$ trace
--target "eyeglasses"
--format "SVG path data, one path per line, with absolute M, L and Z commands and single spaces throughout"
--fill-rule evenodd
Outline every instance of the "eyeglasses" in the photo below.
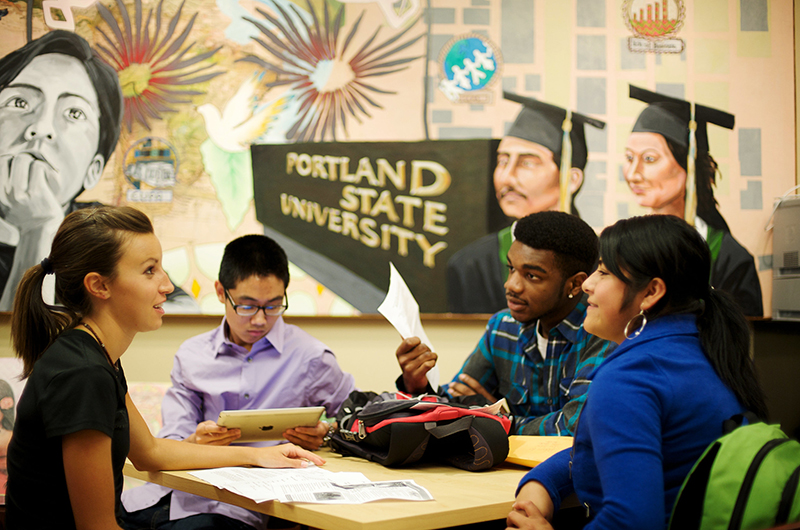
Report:
M 240 316 L 251 317 L 257 314 L 259 310 L 263 310 L 266 317 L 267 316 L 281 316 L 288 308 L 288 299 L 285 299 L 284 304 L 272 306 L 263 306 L 244 304 L 236 304 L 230 295 L 227 289 L 224 289 L 225 295 L 230 302 L 236 314 Z

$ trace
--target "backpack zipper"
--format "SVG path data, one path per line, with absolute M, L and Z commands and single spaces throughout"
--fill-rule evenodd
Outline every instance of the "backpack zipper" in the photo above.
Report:
M 798 487 L 798 482 L 800 479 L 800 466 L 798 466 L 789 478 L 782 493 L 776 516 L 775 526 L 782 525 L 787 523 L 790 512 Z
M 742 520 L 749 495 L 752 488 L 754 479 L 761 464 L 771 450 L 785 442 L 790 441 L 787 439 L 774 439 L 765 443 L 753 459 L 745 476 L 732 513 L 729 525 L 729 530 L 737 530 L 741 528 Z

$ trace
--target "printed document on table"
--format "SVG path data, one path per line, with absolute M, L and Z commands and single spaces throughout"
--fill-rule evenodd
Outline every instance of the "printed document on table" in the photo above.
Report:
M 398 500 L 421 501 L 433 500 L 432 496 L 428 491 L 411 480 L 398 480 L 392 481 L 373 482 L 347 485 L 333 484 L 329 487 L 324 489 L 287 492 L 280 502 L 296 502 L 334 504 L 360 504 L 377 500 L 393 499 Z
M 344 472 L 335 473 L 313 466 L 307 468 L 295 469 L 274 469 L 234 467 L 193 471 L 188 473 L 219 488 L 227 490 L 250 499 L 257 503 L 272 501 L 288 503 L 296 502 L 338 504 L 359 504 L 376 500 L 391 499 L 422 501 L 433 500 L 431 494 L 412 480 L 407 480 L 380 482 L 370 482 L 363 474 Z
M 392 263 L 390 263 L 390 283 L 388 292 L 384 300 L 378 308 L 379 312 L 389 321 L 400 334 L 403 339 L 416 336 L 434 352 L 437 352 L 425 333 L 421 323 L 418 304 L 401 276 Z M 439 385 L 439 370 L 437 364 L 426 374 L 431 387 L 437 392 Z

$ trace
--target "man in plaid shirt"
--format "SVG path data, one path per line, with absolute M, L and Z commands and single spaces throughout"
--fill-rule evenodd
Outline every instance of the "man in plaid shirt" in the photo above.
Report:
M 451 383 L 440 390 L 452 397 L 479 394 L 492 402 L 505 397 L 514 418 L 513 434 L 534 435 L 572 435 L 590 383 L 588 376 L 615 345 L 587 333 L 582 326 L 588 304 L 580 286 L 595 267 L 597 259 L 597 237 L 593 230 L 579 218 L 562 212 L 546 211 L 529 215 L 516 222 L 513 231 L 514 239 L 507 257 L 509 274 L 505 287 L 508 308 L 493 315 L 482 338 Z M 436 363 L 437 355 L 413 336 L 403 341 L 396 352 L 403 374 L 398 380 L 398 389 L 414 394 L 432 392 L 425 375 Z

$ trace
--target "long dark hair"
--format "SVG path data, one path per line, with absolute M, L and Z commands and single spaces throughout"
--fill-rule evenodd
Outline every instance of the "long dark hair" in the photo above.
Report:
M 626 304 L 654 278 L 661 278 L 666 286 L 666 293 L 645 315 L 651 320 L 669 314 L 692 313 L 697 315 L 697 324 L 704 353 L 721 379 L 734 393 L 742 405 L 763 419 L 767 419 L 767 410 L 764 394 L 756 378 L 754 367 L 749 355 L 750 335 L 748 323 L 741 309 L 727 293 L 711 288 L 709 282 L 711 259 L 708 246 L 698 232 L 681 219 L 670 215 L 650 215 L 621 220 L 603 230 L 599 239 L 600 257 L 605 267 L 627 285 Z
M 15 354 L 24 361 L 23 377 L 29 377 L 36 361 L 61 332 L 76 325 L 86 315 L 90 314 L 92 309 L 91 300 L 83 285 L 85 275 L 95 272 L 110 279 L 115 278 L 117 265 L 122 255 L 122 247 L 128 235 L 153 233 L 153 227 L 148 217 L 137 209 L 125 206 L 118 207 L 102 206 L 95 208 L 85 208 L 69 214 L 60 225 L 53 241 L 46 269 L 39 263 L 26 271 L 16 291 L 11 321 L 11 339 Z M 42 299 L 42 284 L 47 273 L 55 272 L 55 295 L 60 306 L 49 306 Z
M 729 226 L 719 211 L 717 202 L 714 196 L 713 189 L 716 184 L 716 178 L 719 173 L 718 165 L 708 151 L 698 149 L 695 165 L 697 208 L 697 215 L 701 218 L 710 226 L 725 232 L 730 232 Z M 664 137 L 672 155 L 683 170 L 687 171 L 687 162 L 688 148 L 678 144 L 668 138 Z

